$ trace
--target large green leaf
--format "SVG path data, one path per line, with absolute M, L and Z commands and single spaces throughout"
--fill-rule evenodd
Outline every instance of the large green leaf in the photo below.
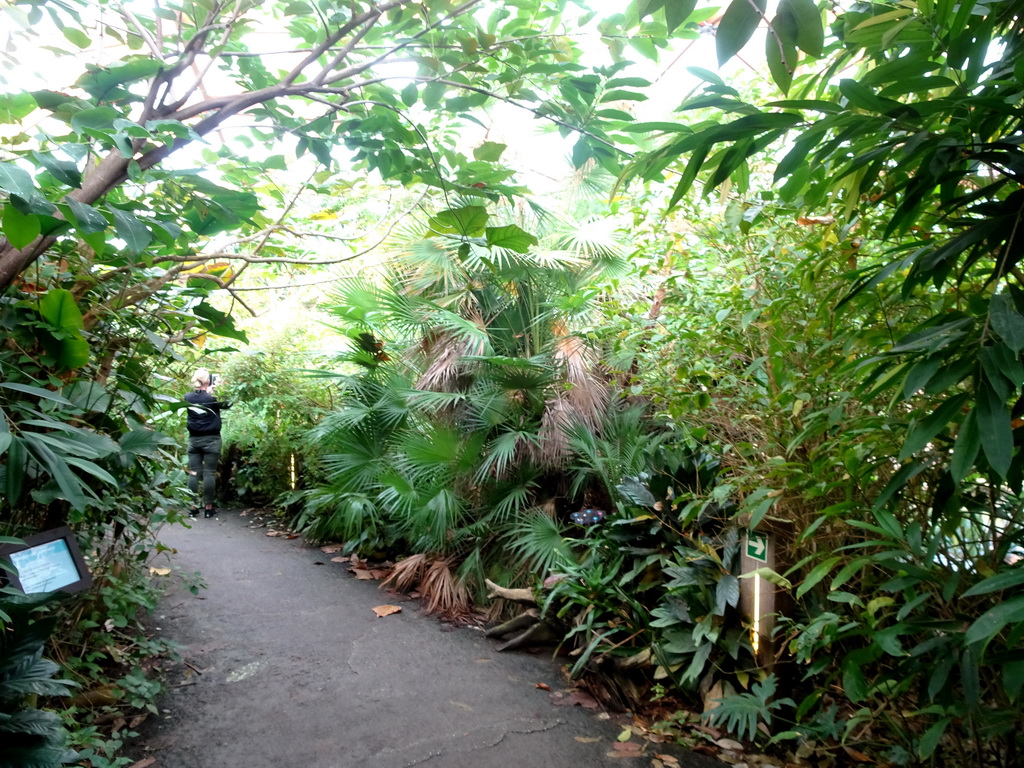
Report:
M 122 86 L 148 78 L 160 71 L 164 65 L 160 60 L 146 56 L 136 55 L 108 66 L 88 65 L 86 73 L 79 78 L 75 85 L 90 93 L 96 101 L 110 101 L 122 90 Z
M 105 133 L 113 130 L 112 125 L 114 120 L 118 119 L 121 115 L 111 107 L 103 106 L 84 109 L 73 114 L 70 121 L 72 130 L 81 135 L 86 136 L 90 130 Z
M 955 441 L 953 453 L 950 465 L 950 473 L 954 481 L 958 483 L 964 479 L 973 467 L 981 447 L 981 437 L 977 423 L 977 408 L 973 408 L 963 419 Z
M 989 641 L 994 637 L 1009 623 L 1015 623 L 1024 622 L 1024 596 L 1017 596 L 988 610 L 972 623 L 965 635 L 965 643 L 970 644 Z
M 988 384 L 983 384 L 978 391 L 977 416 L 978 427 L 980 432 L 982 449 L 994 471 L 1002 477 L 1006 477 L 1013 457 L 1013 438 L 1009 412 L 1004 402 Z
M 63 392 L 67 399 L 84 412 L 99 413 L 106 413 L 111 405 L 111 398 L 105 387 L 97 382 L 78 380 L 63 388 Z
M 39 303 L 39 310 L 42 317 L 60 332 L 42 341 L 56 358 L 56 365 L 61 370 L 72 370 L 83 366 L 88 363 L 90 354 L 89 344 L 82 335 L 83 319 L 72 294 L 65 289 L 55 289 L 48 292 Z
M 822 55 L 824 40 L 824 26 L 821 12 L 813 0 L 780 0 L 779 9 L 780 14 L 784 5 L 796 24 L 796 37 L 795 41 L 798 47 L 810 56 L 817 57 Z
M 41 233 L 41 225 L 39 216 L 31 213 L 22 213 L 13 203 L 9 202 L 3 206 L 3 233 L 13 247 L 20 249 L 30 245 Z
M 670 35 L 680 26 L 686 22 L 693 12 L 697 4 L 697 0 L 664 0 L 663 5 L 665 13 L 667 30 Z
M 537 245 L 539 241 L 535 236 L 514 225 L 508 225 L 500 227 L 487 227 L 484 232 L 488 245 L 511 250 L 520 253 L 528 253 L 531 247 Z
M 227 338 L 233 338 L 248 344 L 248 338 L 245 332 L 235 326 L 234 318 L 205 301 L 193 308 L 194 314 L 203 320 L 202 326 L 209 333 Z
M 27 432 L 24 436 L 25 445 L 42 470 L 55 481 L 63 498 L 76 509 L 81 510 L 86 508 L 91 494 L 82 480 L 76 476 L 65 459 L 55 454 L 45 442 L 39 439 L 39 435 Z
M 486 141 L 473 149 L 474 158 L 481 161 L 490 162 L 497 162 L 507 147 L 506 144 L 490 141 Z
M 718 60 L 720 66 L 727 62 L 743 48 L 753 35 L 759 24 L 763 20 L 768 0 L 732 0 L 719 23 L 716 36 L 716 45 Z
M 39 303 L 38 307 L 41 315 L 47 322 L 57 328 L 67 330 L 75 330 L 83 328 L 83 319 L 73 296 L 70 291 L 63 289 L 55 289 L 48 292 Z
M 798 55 L 796 42 L 797 26 L 791 12 L 785 10 L 781 2 L 778 14 L 772 22 L 770 33 L 765 36 L 765 47 L 766 62 L 773 79 L 783 93 L 788 93 L 791 85 L 798 61 Z
M 0 382 L 0 386 L 12 390 L 44 399 L 53 401 L 61 405 L 74 406 L 74 404 L 60 394 L 56 392 L 39 387 L 12 382 Z
M 112 207 L 110 209 L 115 221 L 115 227 L 118 237 L 125 241 L 127 251 L 134 256 L 142 253 L 152 240 L 152 234 L 146 226 L 132 213 Z
M 63 183 L 76 188 L 80 187 L 82 178 L 81 173 L 75 163 L 58 158 L 50 154 L 45 154 L 33 151 L 33 157 L 55 177 L 59 181 Z
M 104 231 L 109 225 L 105 217 L 96 209 L 69 196 L 65 198 L 78 229 L 83 234 L 91 234 Z
M 994 329 L 1013 352 L 1019 354 L 1024 348 L 1024 317 L 1016 309 L 1012 299 L 1008 294 L 1002 293 L 992 297 L 989 309 L 989 319 Z
M 1019 567 L 984 579 L 962 594 L 964 598 L 1014 588 L 1024 584 L 1024 569 Z
M 0 122 L 7 124 L 16 124 L 33 112 L 38 106 L 31 93 L 12 93 L 0 95 Z
M 443 211 L 430 219 L 430 228 L 433 233 L 457 235 L 465 237 L 479 237 L 485 235 L 486 225 L 489 215 L 486 208 L 482 206 L 467 206 L 462 208 Z
M 12 163 L 0 163 L 0 189 L 14 195 L 27 199 L 31 198 L 36 192 L 35 184 L 28 172 Z

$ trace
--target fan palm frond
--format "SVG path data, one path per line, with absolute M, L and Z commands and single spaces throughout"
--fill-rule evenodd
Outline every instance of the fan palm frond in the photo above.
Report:
M 611 217 L 601 216 L 593 216 L 565 224 L 566 229 L 551 236 L 556 248 L 560 252 L 572 254 L 574 263 L 586 264 L 596 259 L 617 256 L 625 247 L 625 239 L 620 223 Z
M 407 593 L 415 588 L 422 579 L 427 567 L 427 555 L 423 553 L 411 555 L 400 560 L 393 566 L 388 576 L 381 581 L 380 588 L 391 588 L 402 593 Z
M 456 574 L 459 580 L 474 597 L 474 603 L 481 604 L 486 601 L 486 590 L 487 568 L 484 559 L 484 550 L 480 544 L 474 547 L 464 556 Z
M 651 441 L 650 435 L 644 430 L 642 418 L 644 410 L 642 406 L 610 408 L 603 422 L 602 431 L 600 435 L 580 424 L 570 426 L 566 432 L 575 460 L 572 488 L 572 493 L 577 493 L 591 479 L 597 479 L 612 499 L 619 497 L 617 489 L 627 477 L 636 476 L 646 471 L 648 451 Z
M 381 312 L 382 291 L 364 277 L 353 277 L 337 281 L 327 295 L 323 306 L 331 314 L 349 324 L 357 324 L 368 328 L 371 319 Z
M 314 541 L 342 541 L 350 543 L 369 542 L 376 543 L 383 521 L 379 511 L 371 499 L 364 495 L 356 493 L 331 494 L 327 505 L 329 512 L 319 515 L 307 535 Z
M 510 530 L 506 538 L 509 550 L 514 554 L 517 564 L 528 569 L 542 578 L 552 571 L 573 561 L 574 557 L 571 547 L 564 535 L 564 531 L 555 518 L 539 508 L 535 507 L 526 511 Z
M 350 427 L 352 423 L 360 420 L 357 415 L 360 408 L 356 407 L 351 412 L 347 405 L 340 410 L 327 414 L 303 436 L 303 440 L 308 445 L 314 445 L 325 451 L 339 450 L 340 446 L 337 441 L 344 444 L 344 432 Z
M 491 478 L 503 478 L 510 469 L 517 464 L 516 459 L 531 451 L 536 450 L 539 444 L 539 437 L 533 432 L 520 430 L 503 433 L 489 442 L 482 453 L 482 460 L 479 464 L 476 471 L 476 478 L 479 483 Z
M 391 518 L 397 521 L 398 525 L 402 526 L 405 519 L 414 514 L 421 506 L 421 497 L 413 482 L 402 473 L 394 469 L 389 469 L 382 472 L 379 477 L 377 499 L 381 507 L 387 510 Z
M 398 462 L 414 481 L 433 483 L 433 478 L 450 477 L 452 471 L 460 462 L 464 449 L 463 437 L 457 429 L 436 423 L 422 430 L 411 431 L 403 435 L 397 447 L 401 457 Z
M 504 484 L 496 487 L 491 495 L 493 499 L 493 521 L 495 525 L 502 525 L 513 516 L 530 507 L 534 502 L 538 486 L 536 480 L 531 477 L 519 477 L 514 484 Z
M 422 410 L 437 412 L 450 409 L 464 402 L 467 398 L 466 393 L 460 392 L 425 390 L 412 390 L 407 397 L 410 405 Z
M 433 496 L 425 501 L 422 510 L 406 519 L 408 535 L 418 549 L 445 552 L 451 551 L 457 543 L 454 539 L 454 533 L 462 521 L 463 506 L 460 499 L 451 488 L 445 487 L 436 490 Z
M 510 423 L 518 415 L 519 409 L 505 390 L 480 377 L 470 388 L 466 395 L 465 407 L 461 414 L 461 421 L 467 429 L 490 434 L 494 429 Z
M 531 256 L 507 249 L 501 248 L 490 248 L 470 243 L 468 248 L 463 249 L 460 254 L 463 266 L 472 273 L 496 273 L 501 272 L 531 263 Z
M 407 244 L 400 250 L 391 253 L 398 268 L 402 270 L 404 277 L 402 286 L 406 292 L 416 295 L 424 293 L 451 293 L 467 283 L 468 273 L 456 256 L 456 250 L 452 248 L 444 241 L 435 237 L 419 239 Z
M 385 445 L 372 439 L 355 441 L 350 439 L 345 451 L 326 455 L 323 459 L 324 468 L 328 478 L 332 483 L 347 490 L 362 490 L 374 487 L 382 471 L 387 465 L 387 449 Z

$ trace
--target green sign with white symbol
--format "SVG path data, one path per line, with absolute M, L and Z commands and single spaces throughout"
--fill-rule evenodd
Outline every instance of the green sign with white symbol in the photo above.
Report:
M 760 562 L 767 563 L 768 559 L 768 536 L 765 534 L 760 534 L 750 533 L 747 538 L 745 551 L 748 558 Z

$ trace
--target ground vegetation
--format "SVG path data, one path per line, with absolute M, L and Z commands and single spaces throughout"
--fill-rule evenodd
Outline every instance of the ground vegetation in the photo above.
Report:
M 434 610 L 464 616 L 490 580 L 531 590 L 572 653 L 571 672 L 612 705 L 669 699 L 744 740 L 814 764 L 1007 765 L 1019 760 L 1024 628 L 1020 436 L 1024 302 L 1020 281 L 1022 25 L 1014 2 L 926 0 L 818 6 L 809 0 L 734 0 L 720 8 L 687 0 L 640 0 L 608 14 L 556 3 L 268 3 L 113 4 L 66 1 L 10 3 L 0 111 L 5 140 L 0 162 L 3 407 L 1 534 L 16 536 L 66 523 L 78 533 L 98 586 L 45 619 L 49 606 L 2 610 L 4 638 L 59 631 L 49 646 L 68 678 L 93 694 L 64 709 L 83 765 L 118 765 L 113 722 L 126 705 L 145 710 L 158 688 L 131 655 L 159 652 L 139 622 L 138 607 L 151 605 L 156 531 L 188 508 L 180 450 L 179 392 L 195 364 L 224 369 L 227 394 L 247 404 L 229 435 L 236 448 L 268 466 L 239 470 L 239 489 L 279 501 L 312 540 L 342 540 L 357 556 L 398 558 L 391 584 L 420 590 Z M 345 354 L 317 356 L 328 377 L 310 378 L 292 334 L 244 350 L 268 288 L 320 284 Z M 554 200 L 530 194 L 514 148 L 492 137 L 498 106 L 516 108 L 562 137 L 576 173 Z M 66 759 L 54 721 L 21 694 L 63 695 L 42 664 L 3 702 L 37 723 L 52 765 Z M 60 82 L 26 89 L 15 73 L 44 30 L 59 30 Z M 776 591 L 775 637 L 760 639 L 739 597 L 753 577 Z M 631 62 L 658 61 L 688 86 L 660 113 L 645 103 L 658 84 Z M 774 538 L 775 567 L 744 571 L 744 542 L 761 533 Z M 711 39 L 719 64 L 751 71 L 729 79 L 685 55 Z

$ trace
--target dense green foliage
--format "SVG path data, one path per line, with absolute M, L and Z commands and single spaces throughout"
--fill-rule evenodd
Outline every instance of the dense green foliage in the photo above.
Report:
M 4 631 L 0 636 L 0 732 L 3 736 L 3 751 L 0 755 L 0 763 L 4 768 L 26 766 L 58 766 L 73 762 L 77 754 L 66 747 L 67 733 L 59 716 L 55 713 L 35 706 L 39 696 L 59 696 L 68 694 L 71 685 L 68 681 L 54 679 L 60 668 L 53 662 L 43 657 L 45 644 L 57 621 L 54 616 L 39 617 L 38 612 L 54 599 L 49 595 L 28 597 L 6 587 L 0 597 L 0 614 L 5 622 Z
M 195 4 L 16 2 L 0 9 L 19 29 L 0 65 L 32 52 L 47 24 L 63 32 L 66 81 L 29 92 L 3 74 L 0 255 L 2 531 L 16 535 L 67 522 L 79 533 L 100 587 L 71 608 L 79 654 L 63 659 L 87 687 L 106 684 L 144 707 L 149 681 L 128 675 L 104 650 L 138 627 L 132 604 L 153 604 L 144 576 L 156 529 L 188 506 L 180 457 L 181 413 L 166 407 L 199 359 L 226 376 L 225 394 L 240 401 L 225 434 L 237 451 L 236 486 L 249 499 L 279 497 L 312 539 L 342 539 L 362 555 L 409 555 L 396 569 L 396 584 L 418 584 L 432 607 L 459 613 L 486 577 L 533 586 L 550 574 L 544 606 L 575 648 L 573 670 L 619 704 L 669 689 L 700 709 L 725 698 L 707 717 L 749 740 L 797 741 L 823 762 L 861 755 L 892 764 L 1007 765 L 1019 760 L 1024 680 L 1023 514 L 1024 288 L 1020 271 L 1022 24 L 1012 0 L 927 0 L 816 6 L 811 0 L 733 0 L 720 10 L 688 0 L 638 0 L 605 19 L 563 3 L 341 5 L 322 2 Z M 224 364 L 214 338 L 246 343 L 236 318 L 261 307 L 244 292 L 362 257 L 383 241 L 381 264 L 327 292 L 331 320 L 351 347 L 327 379 L 301 379 L 305 348 L 285 334 Z M 557 203 L 529 198 L 510 149 L 474 126 L 493 127 L 496 104 L 513 105 L 559 133 L 577 171 L 576 188 L 607 192 L 606 176 L 619 179 L 606 207 L 562 191 Z M 722 66 L 760 37 L 773 83 L 744 82 L 698 67 L 687 71 L 702 83 L 663 110 L 644 102 L 658 87 L 630 58 L 685 57 L 711 29 Z M 780 598 L 773 647 L 753 647 L 740 548 L 750 530 L 773 535 L 777 567 L 757 574 Z M 267 23 L 296 54 L 256 48 Z M 97 40 L 117 42 L 102 63 L 82 64 Z M 605 512 L 594 526 L 571 521 L 584 508 Z

